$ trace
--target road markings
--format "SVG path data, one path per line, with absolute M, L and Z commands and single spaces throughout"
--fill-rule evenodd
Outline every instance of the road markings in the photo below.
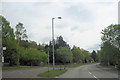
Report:
M 97 77 L 93 75 L 94 78 L 98 78 Z
M 93 74 L 91 72 L 88 73 Z
M 97 79 L 98 80 L 99 80 L 97 77 L 90 72 L 88 73 L 94 76 L 93 77 Z
M 57 76 L 54 78 L 59 78 Z

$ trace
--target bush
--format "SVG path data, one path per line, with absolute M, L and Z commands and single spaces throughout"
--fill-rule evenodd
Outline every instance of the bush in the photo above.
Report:
M 40 51 L 36 49 L 31 48 L 27 49 L 21 48 L 20 59 L 20 64 L 23 65 L 39 65 L 41 62 L 46 63 L 47 63 L 47 55 L 44 51 Z

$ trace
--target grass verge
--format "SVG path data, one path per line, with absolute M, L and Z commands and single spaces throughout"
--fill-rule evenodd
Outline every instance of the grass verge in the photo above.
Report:
M 44 67 L 48 67 L 48 65 L 46 63 L 45 65 L 39 66 L 12 66 L 6 67 L 2 67 L 2 70 L 11 70 L 18 69 L 31 68 L 35 68 Z M 85 64 L 75 64 L 69 65 L 71 64 L 67 65 L 55 65 L 56 68 L 60 68 L 61 67 L 62 68 L 67 67 L 68 68 L 72 68 L 77 67 L 83 65 L 90 64 L 92 63 L 87 63 Z M 49 65 L 49 67 L 53 67 L 53 65 Z
M 91 64 L 93 63 L 79 63 L 77 64 L 73 64 L 61 65 L 55 65 L 56 68 L 60 68 L 60 66 L 63 67 L 72 68 L 84 65 Z M 48 67 L 48 65 L 42 65 L 44 66 L 40 66 L 43 67 Z M 49 67 L 53 67 L 53 65 L 49 65 Z
M 10 66 L 8 67 L 2 67 L 2 70 L 11 70 L 18 69 L 31 68 L 37 68 L 41 66 Z
M 43 73 L 41 73 L 36 76 L 41 77 L 55 77 L 60 75 L 66 72 L 68 70 L 62 69 L 63 70 L 57 69 L 55 70 L 47 71 Z
M 112 65 L 109 66 L 101 64 L 99 65 L 106 68 L 108 68 L 113 70 L 117 70 L 119 69 L 114 67 L 116 66 L 110 66 Z

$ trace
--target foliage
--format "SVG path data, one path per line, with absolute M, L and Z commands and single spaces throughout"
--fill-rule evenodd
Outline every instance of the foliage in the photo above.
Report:
M 22 65 L 39 65 L 41 62 L 46 63 L 47 61 L 47 55 L 44 51 L 40 51 L 36 49 L 30 48 L 31 49 L 27 49 L 21 48 L 20 51 L 21 49 L 20 60 Z
M 74 46 L 72 50 L 73 56 L 73 62 L 80 63 L 82 59 L 81 56 L 82 56 L 80 50 L 80 49 L 75 46 Z
M 23 24 L 19 22 L 16 26 L 15 29 L 16 27 L 15 35 L 17 40 L 19 40 L 27 38 L 26 30 L 24 26 L 23 28 Z
M 46 63 L 47 61 L 47 54 L 43 51 L 41 50 L 43 49 L 37 50 L 37 46 L 36 42 L 32 41 L 24 40 L 21 39 L 27 38 L 26 29 L 24 28 L 22 23 L 18 23 L 16 26 L 16 30 L 15 35 L 13 29 L 12 27 L 11 29 L 10 23 L 2 16 L 0 16 L 0 17 L 2 21 L 1 20 L 0 24 L 2 27 L 2 45 L 5 46 L 6 46 L 7 50 L 4 51 L 3 55 L 5 58 L 5 63 L 9 63 L 10 66 L 17 65 L 19 65 L 19 57 L 20 59 L 20 64 L 27 65 L 36 65 L 40 64 L 40 62 Z M 16 40 L 15 38 L 16 35 Z
M 13 30 L 13 28 L 11 28 L 10 23 L 2 16 L 0 16 L 2 20 L 2 23 L 1 21 L 0 25 L 2 25 L 2 45 L 8 48 L 7 49 L 6 52 L 5 50 L 3 55 L 5 58 L 5 62 L 9 62 L 10 65 L 15 65 L 20 63 L 17 62 L 17 58 L 16 57 L 20 55 L 17 55 L 18 51 L 17 45 L 18 46 L 16 43 L 15 36 Z
M 103 43 L 107 41 L 111 42 L 109 43 L 111 44 L 120 50 L 120 24 L 116 25 L 118 24 L 114 25 L 111 25 L 106 28 L 101 32 L 103 35 L 101 39 L 102 39 Z
M 55 49 L 61 47 L 65 47 L 70 48 L 68 44 L 64 41 L 62 36 L 58 36 L 60 37 L 57 37 L 55 44 Z
M 57 59 L 57 54 L 56 50 L 60 47 L 66 47 L 70 49 L 70 47 L 67 43 L 67 41 L 66 43 L 62 36 L 61 36 L 57 37 L 57 39 L 55 41 L 54 47 L 55 59 L 56 63 L 61 63 L 59 59 L 58 57 Z M 50 55 L 49 54 L 50 58 L 50 62 L 52 63 L 53 59 L 53 46 L 52 41 L 50 41 L 48 46 L 47 44 L 45 47 L 46 50 L 49 45 L 50 51 L 49 49 Z
M 92 54 L 91 52 L 91 57 L 93 58 L 94 62 L 97 62 L 97 53 L 93 50 Z
M 13 28 L 11 27 L 9 22 L 2 16 L 0 16 L 1 19 L 0 24 L 2 26 L 2 30 L 0 27 L 0 32 L 2 32 L 2 36 L 0 35 L 2 38 L 2 44 L 4 47 L 5 45 L 7 49 L 8 50 L 4 51 L 5 63 L 9 63 L 11 66 L 16 65 L 40 65 L 40 63 L 47 63 L 47 59 L 48 57 L 46 53 L 48 52 L 48 46 L 49 48 L 49 54 L 50 61 L 52 64 L 53 60 L 53 44 L 51 40 L 50 43 L 51 44 L 39 44 L 39 45 L 34 41 L 29 40 L 29 41 L 24 39 L 27 39 L 27 35 L 26 33 L 27 31 L 23 25 L 23 23 L 19 22 L 15 27 L 16 29 L 15 34 Z M 72 52 L 69 45 L 63 38 L 62 36 L 59 36 L 55 41 L 54 47 L 55 51 L 55 59 L 56 63 L 71 63 L 72 61 L 76 63 L 86 63 L 92 61 L 92 57 L 91 59 L 89 51 L 82 49 L 78 48 L 80 47 L 73 47 Z
M 102 32 L 102 36 L 101 41 L 102 39 L 101 49 L 98 53 L 100 54 L 100 57 L 99 57 L 102 64 L 107 65 L 118 65 L 118 63 L 120 60 L 118 57 L 119 57 L 120 53 L 120 25 L 111 25 L 109 26 L 102 31 L 101 34 Z
M 5 50 L 3 55 L 5 58 L 5 62 L 9 62 L 9 65 L 12 65 L 10 66 L 19 64 L 17 61 L 17 56 L 19 56 L 18 53 L 18 45 L 16 44 L 16 40 L 13 40 L 5 38 L 3 40 L 3 45 L 6 45 L 7 49 L 6 52 Z M 11 47 L 11 45 L 12 45 L 12 46 Z
M 90 56 L 90 52 L 86 50 L 82 49 L 81 48 L 81 53 L 82 53 L 84 57 L 83 58 L 83 62 L 85 63 L 94 62 L 92 58 Z
M 56 55 L 57 59 L 63 63 L 64 65 L 66 62 L 70 62 L 71 64 L 73 57 L 72 58 L 73 55 L 70 49 L 65 47 L 59 47 L 56 51 L 57 54 Z
M 39 44 L 37 47 L 38 50 L 42 50 L 47 51 L 48 47 L 48 44 L 47 46 L 41 45 Z
M 106 65 L 110 65 L 108 64 L 113 65 L 118 64 L 118 55 L 116 55 L 120 53 L 119 52 L 118 48 L 117 48 L 109 43 L 110 42 L 105 42 L 102 47 L 101 50 L 101 62 Z
M 73 62 L 76 63 L 82 63 L 93 62 L 92 58 L 90 56 L 90 52 L 86 50 L 82 49 L 81 49 L 78 47 L 74 46 L 72 49 L 73 57 Z
M 0 16 L 0 17 L 2 21 L 1 20 L 0 24 L 2 27 L 2 37 L 3 39 L 6 38 L 14 39 L 15 37 L 13 30 L 13 28 L 11 28 L 10 23 L 2 16 Z

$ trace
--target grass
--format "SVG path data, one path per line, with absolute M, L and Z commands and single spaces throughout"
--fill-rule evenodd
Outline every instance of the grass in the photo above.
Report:
M 8 67 L 2 67 L 2 70 L 11 70 L 18 69 L 31 68 L 37 68 L 41 66 L 10 66 Z
M 48 67 L 48 64 L 44 64 L 46 65 L 42 65 L 41 67 Z M 55 65 L 56 68 L 60 67 L 60 65 Z M 53 65 L 49 65 L 49 67 L 53 67 Z
M 92 63 L 87 63 L 83 64 L 79 63 L 80 64 L 70 64 L 72 65 L 69 64 L 65 65 L 55 65 L 56 68 L 60 68 L 60 66 L 63 68 L 64 66 L 68 68 L 72 68 L 84 65 L 90 64 Z M 48 67 L 48 65 L 42 65 L 44 66 L 40 66 L 43 67 Z M 49 67 L 53 67 L 53 65 L 49 65 Z
M 114 67 L 116 66 L 109 66 L 107 67 L 113 70 L 117 70 L 118 69 Z
M 110 66 L 112 65 L 109 66 L 101 64 L 100 65 L 102 66 L 113 70 L 117 70 L 118 69 L 114 67 L 116 66 Z
M 18 69 L 31 68 L 35 68 L 44 67 L 48 67 L 48 65 L 46 63 L 45 65 L 39 66 L 14 66 L 2 67 L 2 70 L 11 70 Z M 55 65 L 56 68 L 61 68 L 59 67 L 64 68 L 64 66 L 68 68 L 72 68 L 77 67 L 83 65 L 89 64 L 91 63 L 88 63 L 84 64 L 75 64 L 69 65 L 71 64 L 67 65 Z M 53 65 L 49 65 L 49 67 L 53 67 Z
M 62 69 L 63 70 L 58 69 L 56 70 L 46 71 L 46 72 L 38 74 L 37 76 L 40 77 L 55 77 L 60 75 L 66 72 L 68 70 Z

